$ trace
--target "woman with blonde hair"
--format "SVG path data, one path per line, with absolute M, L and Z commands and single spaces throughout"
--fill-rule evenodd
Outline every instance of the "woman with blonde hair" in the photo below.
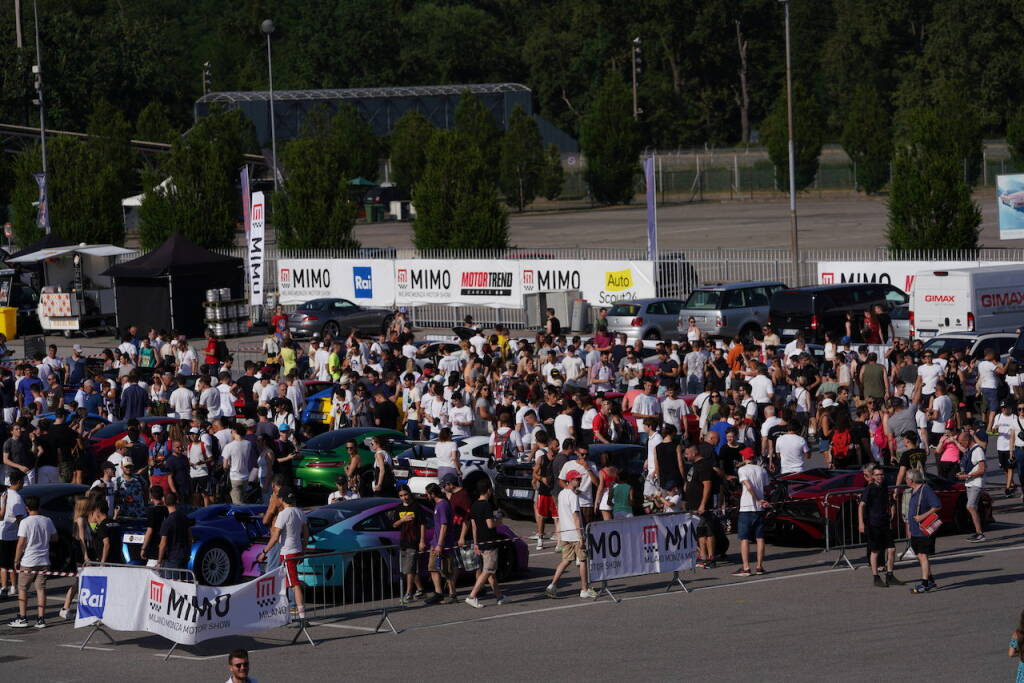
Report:
M 92 542 L 92 532 L 88 520 L 94 501 L 86 496 L 77 496 L 74 503 L 71 550 L 71 563 L 73 567 L 66 570 L 77 573 L 80 569 L 89 559 L 89 548 Z M 60 619 L 68 619 L 72 602 L 77 592 L 77 581 L 73 581 L 66 593 L 63 605 L 59 612 Z

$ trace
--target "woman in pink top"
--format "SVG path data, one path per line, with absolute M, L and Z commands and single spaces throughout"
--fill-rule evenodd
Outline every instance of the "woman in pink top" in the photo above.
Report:
M 955 481 L 955 476 L 959 467 L 959 463 L 960 457 L 963 451 L 956 438 L 952 430 L 947 428 L 936 447 L 936 451 L 939 455 L 938 470 L 939 476 L 950 481 Z

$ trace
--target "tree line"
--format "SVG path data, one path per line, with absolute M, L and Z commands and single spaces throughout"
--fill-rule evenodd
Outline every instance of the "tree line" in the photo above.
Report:
M 78 0 L 45 0 L 40 7 L 49 122 L 56 129 L 87 130 L 101 101 L 114 103 L 126 121 L 141 121 L 144 110 L 156 107 L 177 132 L 190 127 L 192 102 L 201 94 L 203 63 L 210 62 L 212 90 L 255 90 L 266 88 L 265 44 L 259 21 L 272 16 L 275 84 L 278 88 L 357 87 L 510 81 L 526 83 L 534 93 L 536 111 L 582 141 L 591 195 L 598 201 L 623 201 L 631 197 L 622 178 L 636 178 L 633 150 L 760 143 L 768 148 L 780 179 L 786 178 L 785 57 L 781 3 L 776 0 L 649 0 L 640 4 L 600 0 L 383 0 L 244 2 L 141 0 L 83 3 Z M 857 165 L 857 184 L 868 193 L 890 188 L 889 243 L 902 249 L 938 238 L 949 248 L 977 244 L 976 208 L 966 197 L 975 179 L 982 136 L 1020 138 L 1023 93 L 1007 85 L 1023 59 L 1013 47 L 1021 35 L 1024 9 L 1006 0 L 790 0 L 798 186 L 812 181 L 822 141 L 840 141 Z M 23 17 L 24 48 L 14 47 L 13 8 L 7 5 L 0 18 L 0 121 L 27 124 L 35 122 L 31 69 L 34 57 L 32 16 Z M 73 166 L 113 152 L 55 143 L 54 156 Z M 0 163 L 0 194 L 11 197 L 18 168 Z M 490 149 L 482 162 L 499 179 L 508 172 Z M 634 121 L 629 86 L 635 60 L 639 114 Z M 913 210 L 924 186 L 930 188 L 931 208 Z M 114 184 L 124 170 L 115 168 L 105 180 L 91 174 L 88 182 Z M 430 150 L 442 157 L 453 144 L 433 138 Z M 302 221 L 299 208 L 278 206 L 279 211 Z

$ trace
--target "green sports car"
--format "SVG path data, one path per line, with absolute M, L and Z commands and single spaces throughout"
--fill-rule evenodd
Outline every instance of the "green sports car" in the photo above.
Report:
M 295 484 L 301 494 L 325 494 L 336 490 L 336 478 L 344 472 L 350 458 L 345 444 L 352 439 L 357 442 L 360 461 L 360 475 L 364 489 L 371 485 L 374 456 L 369 447 L 370 437 L 381 437 L 385 449 L 392 454 L 406 450 L 412 446 L 405 442 L 405 435 L 397 430 L 374 427 L 352 427 L 323 433 L 312 438 L 300 449 L 295 472 Z M 400 483 L 408 477 L 407 473 L 395 471 L 396 478 Z

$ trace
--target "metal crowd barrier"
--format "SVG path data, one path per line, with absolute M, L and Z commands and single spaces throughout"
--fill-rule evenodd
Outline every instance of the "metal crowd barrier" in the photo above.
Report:
M 400 548 L 396 545 L 382 545 L 339 552 L 307 552 L 298 559 L 297 569 L 298 577 L 304 588 L 303 593 L 307 621 L 324 622 L 375 614 L 380 617 L 373 632 L 379 632 L 385 624 L 394 634 L 400 633 L 390 619 L 390 612 L 400 607 L 404 580 L 401 570 Z M 293 643 L 303 634 L 315 645 L 302 623 Z M 418 566 L 427 564 L 425 559 L 417 557 Z
M 822 504 L 825 521 L 825 552 L 839 551 L 839 555 L 831 567 L 835 568 L 844 563 L 851 569 L 856 569 L 847 554 L 847 550 L 867 546 L 866 534 L 860 532 L 858 509 L 863 490 L 836 493 L 828 493 L 823 497 Z M 903 498 L 908 486 L 889 487 L 891 503 L 890 514 L 890 526 L 894 542 L 908 541 L 907 529 L 903 507 Z
M 92 561 L 86 561 L 82 567 L 106 567 L 125 568 L 138 571 L 145 570 L 152 572 L 167 580 L 188 583 L 197 583 L 194 572 L 188 569 L 155 567 L 117 563 L 107 563 Z M 84 650 L 94 635 L 98 632 L 102 633 L 112 644 L 117 642 L 104 627 L 102 621 L 96 621 L 79 650 Z M 164 658 L 165 662 L 177 646 L 175 642 Z

